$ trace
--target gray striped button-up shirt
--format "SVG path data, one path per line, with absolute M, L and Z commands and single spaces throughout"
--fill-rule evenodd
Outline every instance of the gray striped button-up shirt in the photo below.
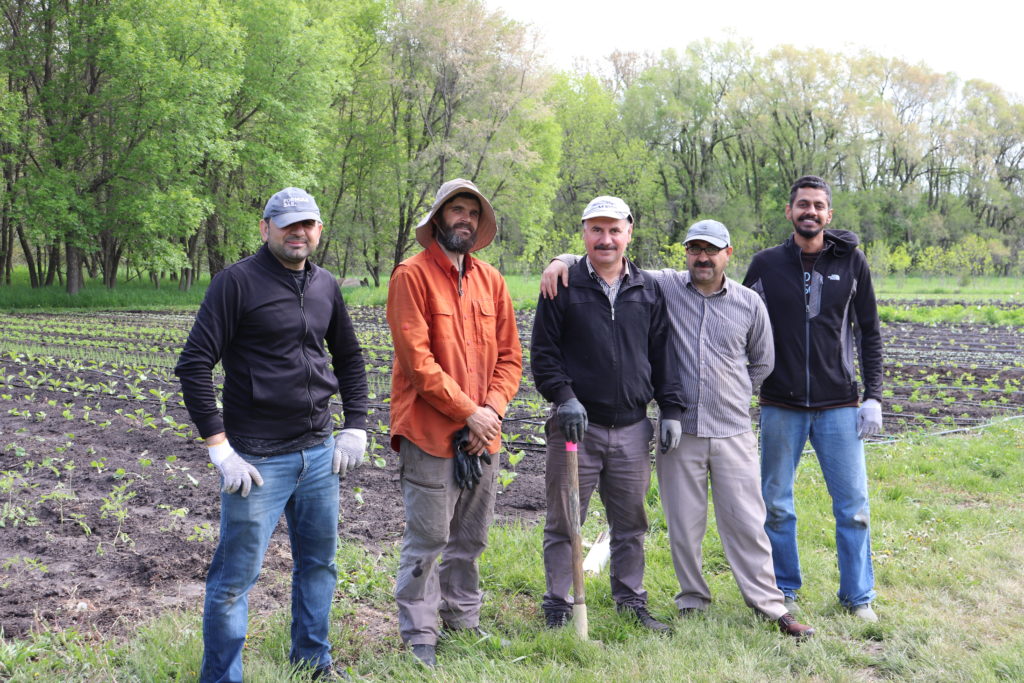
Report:
M 730 437 L 753 430 L 750 411 L 751 398 L 774 366 L 774 349 L 771 329 L 764 303 L 756 293 L 727 277 L 719 291 L 706 296 L 691 284 L 689 272 L 667 269 L 653 272 L 662 285 L 667 304 L 679 366 L 683 373 L 683 395 L 687 409 L 682 416 L 682 432 L 700 437 Z

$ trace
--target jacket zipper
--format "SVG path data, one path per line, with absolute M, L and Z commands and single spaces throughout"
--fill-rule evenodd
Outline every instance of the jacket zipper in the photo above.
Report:
M 314 405 L 310 389 L 310 384 L 312 373 L 312 368 L 304 349 L 304 343 L 308 334 L 308 322 L 305 315 L 304 306 L 304 293 L 305 285 L 309 285 L 309 279 L 312 275 L 311 271 L 307 276 L 304 285 L 299 291 L 300 316 L 303 322 L 303 332 L 300 341 L 300 352 L 307 370 L 307 376 L 306 387 L 309 410 L 309 428 L 312 432 L 314 425 L 313 417 L 314 413 Z

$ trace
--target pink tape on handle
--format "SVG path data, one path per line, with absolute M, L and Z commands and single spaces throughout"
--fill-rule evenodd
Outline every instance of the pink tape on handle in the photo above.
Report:
M 577 451 L 577 445 L 575 442 L 567 441 L 565 445 L 565 449 L 568 451 Z

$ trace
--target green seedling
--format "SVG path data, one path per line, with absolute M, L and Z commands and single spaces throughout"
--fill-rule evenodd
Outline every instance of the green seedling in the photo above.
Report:
M 193 533 L 188 536 L 186 540 L 198 542 L 202 543 L 215 541 L 217 534 L 217 532 L 208 521 L 193 526 Z

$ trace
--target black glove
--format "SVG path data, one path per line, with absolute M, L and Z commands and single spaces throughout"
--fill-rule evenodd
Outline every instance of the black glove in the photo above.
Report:
M 483 475 L 481 460 L 489 466 L 492 462 L 490 454 L 484 451 L 478 456 L 470 454 L 466 451 L 469 441 L 469 430 L 468 426 L 457 431 L 453 436 L 454 462 L 454 475 L 456 483 L 461 489 L 473 489 L 479 482 Z
M 581 444 L 588 426 L 588 420 L 586 410 L 577 398 L 571 398 L 558 406 L 556 410 L 556 416 L 558 420 L 560 429 L 567 441 Z

